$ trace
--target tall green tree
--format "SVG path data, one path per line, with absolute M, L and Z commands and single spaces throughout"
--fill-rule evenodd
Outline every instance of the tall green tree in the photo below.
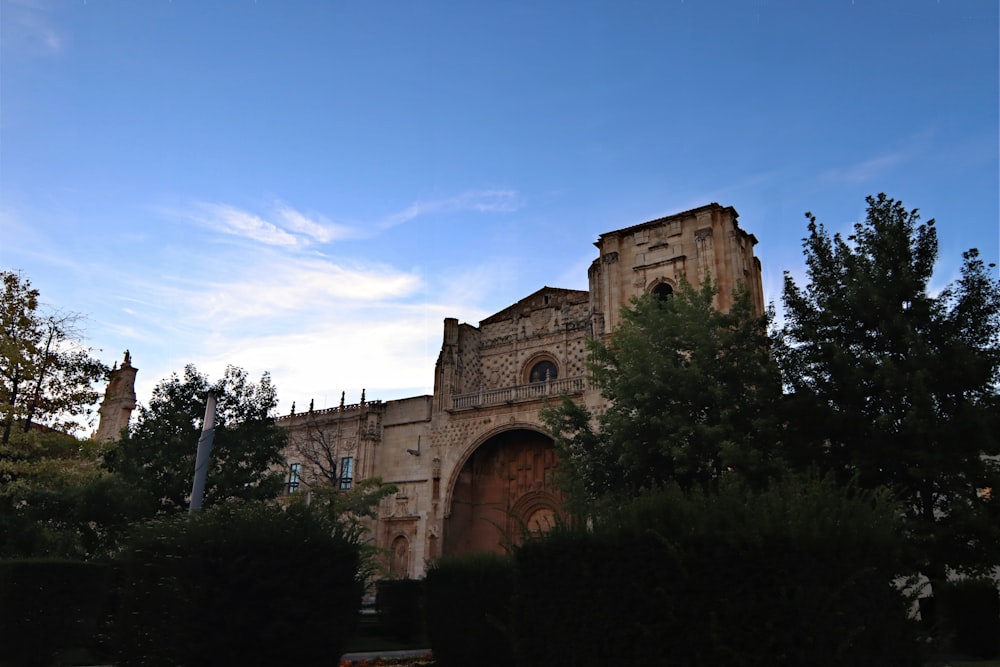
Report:
M 92 350 L 84 346 L 79 328 L 80 315 L 72 313 L 45 310 L 39 300 L 39 291 L 31 286 L 31 281 L 12 271 L 0 271 L 2 286 L 0 293 L 0 445 L 7 446 L 15 429 L 26 434 L 35 424 L 66 432 L 72 432 L 81 428 L 78 418 L 89 414 L 98 397 L 92 383 L 107 376 L 108 367 L 90 355 Z
M 0 556 L 55 556 L 87 558 L 113 550 L 129 521 L 140 517 L 141 499 L 115 477 L 101 468 L 101 457 L 107 445 L 91 440 L 79 440 L 73 436 L 55 431 L 32 430 L 28 433 L 14 432 L 5 456 L 0 459 Z
M 933 220 L 921 224 L 917 210 L 906 210 L 902 203 L 882 194 L 868 198 L 867 218 L 846 238 L 829 232 L 810 214 L 804 246 L 808 283 L 802 288 L 786 273 L 784 287 L 785 320 L 778 349 L 785 384 L 789 391 L 790 419 L 801 441 L 800 462 L 817 464 L 843 478 L 854 477 L 866 488 L 891 487 L 904 505 L 914 565 L 934 582 L 943 580 L 948 569 L 972 569 L 1000 564 L 1000 462 L 995 458 L 1000 452 L 1000 285 L 974 249 L 964 253 L 960 279 L 937 294 L 929 287 L 939 249 Z
M 650 294 L 634 300 L 623 311 L 623 321 L 607 340 L 591 340 L 588 365 L 592 381 L 609 403 L 607 410 L 597 415 L 567 399 L 557 408 L 546 410 L 543 416 L 556 439 L 566 491 L 588 499 L 630 492 L 674 482 L 685 488 L 712 488 L 725 471 L 739 472 L 751 483 L 762 484 L 780 468 L 778 452 L 779 425 L 773 409 L 782 391 L 778 369 L 769 352 L 768 329 L 773 313 L 755 313 L 748 292 L 742 288 L 735 291 L 733 308 L 724 314 L 712 306 L 718 289 L 707 276 L 697 288 L 683 280 L 673 296 L 664 300 Z
M 214 440 L 205 489 L 204 507 L 230 499 L 264 499 L 276 497 L 283 487 L 285 431 L 276 425 L 273 415 L 277 404 L 277 392 L 266 372 L 257 384 L 249 380 L 246 371 L 230 365 L 221 380 L 213 384 L 193 366 L 188 365 L 182 377 L 174 375 L 155 386 L 149 406 L 141 407 L 129 431 L 105 457 L 105 465 L 125 482 L 146 493 L 153 507 L 160 511 L 173 512 L 187 509 L 192 485 L 195 457 L 209 390 L 217 396 L 217 405 Z

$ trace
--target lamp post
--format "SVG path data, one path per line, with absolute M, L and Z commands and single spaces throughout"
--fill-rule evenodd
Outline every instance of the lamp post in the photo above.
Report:
M 210 391 L 207 396 L 206 411 L 201 434 L 198 442 L 197 449 L 193 483 L 189 507 L 189 512 L 194 512 L 201 508 L 204 492 L 208 467 L 214 436 L 214 426 L 216 406 L 216 396 Z

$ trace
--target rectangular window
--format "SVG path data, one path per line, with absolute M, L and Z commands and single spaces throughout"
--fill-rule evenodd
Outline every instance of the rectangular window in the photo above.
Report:
M 289 494 L 296 492 L 299 488 L 300 484 L 301 464 L 297 463 L 292 463 L 290 466 L 287 486 Z
M 353 457 L 345 457 L 341 459 L 341 471 L 339 483 L 339 488 L 342 490 L 348 490 L 352 488 L 353 478 Z

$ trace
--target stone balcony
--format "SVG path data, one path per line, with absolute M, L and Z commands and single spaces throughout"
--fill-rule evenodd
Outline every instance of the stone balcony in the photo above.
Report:
M 585 375 L 523 385 L 518 385 L 492 389 L 484 389 L 477 392 L 452 395 L 451 411 L 454 411 L 540 400 L 546 398 L 558 397 L 563 394 L 582 394 L 587 386 Z

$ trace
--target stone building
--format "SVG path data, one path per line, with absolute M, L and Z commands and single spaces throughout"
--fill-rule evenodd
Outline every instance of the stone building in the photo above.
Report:
M 374 541 L 388 552 L 390 576 L 421 577 L 429 560 L 443 555 L 501 549 L 505 541 L 528 531 L 544 531 L 561 513 L 561 497 L 550 481 L 555 459 L 552 439 L 546 433 L 538 414 L 547 401 L 565 394 L 593 409 L 600 409 L 604 399 L 586 383 L 586 339 L 609 334 L 619 322 L 620 310 L 632 297 L 648 292 L 669 296 L 682 276 L 695 283 L 707 275 L 718 283 L 717 308 L 730 308 L 732 290 L 739 282 L 748 286 L 756 308 L 764 310 L 760 263 L 753 253 L 756 238 L 739 227 L 735 208 L 713 204 L 601 235 L 595 243 L 598 253 L 590 268 L 588 291 L 545 287 L 474 325 L 446 318 L 432 395 L 383 402 L 365 400 L 328 409 L 293 412 L 277 421 L 290 432 L 288 493 L 303 493 L 313 484 L 330 483 L 349 490 L 362 479 L 376 476 L 398 488 L 397 494 L 382 501 L 372 526 Z
M 119 368 L 116 363 L 109 375 L 109 380 L 105 391 L 105 395 L 99 407 L 99 426 L 92 438 L 99 441 L 106 442 L 117 440 L 124 429 L 128 427 L 131 414 L 136 406 L 136 397 L 134 386 L 138 370 L 132 366 L 130 352 L 126 350 L 122 364 Z

